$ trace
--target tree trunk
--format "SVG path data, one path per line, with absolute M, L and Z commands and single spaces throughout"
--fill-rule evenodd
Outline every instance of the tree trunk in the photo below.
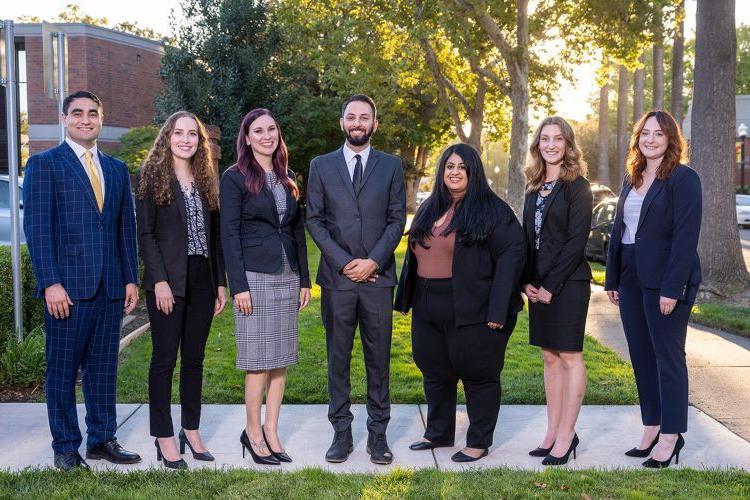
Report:
M 609 110 L 608 106 L 609 92 L 609 84 L 606 84 L 600 88 L 598 124 L 598 154 L 597 177 L 598 183 L 612 187 L 614 187 L 611 182 L 609 172 Z
M 622 179 L 625 173 L 625 166 L 627 154 L 628 140 L 628 129 L 627 125 L 628 119 L 628 92 L 629 88 L 628 81 L 628 70 L 624 65 L 619 65 L 618 88 L 617 123 L 616 135 L 617 139 L 617 180 Z
M 655 35 L 655 39 L 653 47 L 653 109 L 663 109 L 664 105 L 664 49 L 662 35 L 660 32 Z
M 407 212 L 412 214 L 416 208 L 416 188 L 421 178 L 419 174 L 416 159 L 417 147 L 409 145 L 403 145 L 400 149 L 400 157 L 402 158 L 404 169 L 405 184 Z M 416 187 L 413 183 L 416 178 Z
M 512 113 L 512 122 L 510 144 L 510 153 L 507 194 L 505 200 L 513 208 L 517 215 L 521 217 L 523 206 L 524 190 L 526 181 L 523 173 L 528 147 L 528 135 L 529 131 L 528 114 L 528 100 L 529 96 L 528 85 L 528 72 L 523 82 L 514 82 L 511 93 Z
M 633 124 L 637 123 L 644 113 L 644 106 L 645 68 L 642 66 L 634 71 L 633 82 Z M 643 63 L 644 57 L 643 54 L 640 59 L 641 63 Z
M 735 0 L 698 0 L 696 19 L 696 38 L 693 100 L 691 130 L 692 141 L 691 148 L 693 166 L 701 176 L 703 192 L 703 216 L 699 246 L 704 288 L 722 296 L 736 293 L 740 289 L 750 287 L 750 278 L 743 259 L 736 221 L 734 192 L 735 136 L 734 126 L 736 117 L 735 102 L 736 45 L 735 22 Z
M 673 43 L 672 59 L 671 112 L 678 123 L 681 123 L 682 119 L 683 91 L 684 78 L 683 74 L 684 52 L 684 19 L 685 11 L 684 0 L 678 5 L 676 14 L 677 18 Z

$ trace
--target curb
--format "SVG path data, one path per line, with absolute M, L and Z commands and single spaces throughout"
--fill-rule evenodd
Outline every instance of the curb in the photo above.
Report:
M 131 343 L 150 328 L 150 322 L 148 322 L 143 325 L 127 335 L 120 340 L 118 352 L 122 352 L 124 348 L 131 344 Z

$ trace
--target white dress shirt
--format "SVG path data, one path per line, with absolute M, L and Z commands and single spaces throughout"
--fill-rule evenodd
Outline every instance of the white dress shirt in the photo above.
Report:
M 364 179 L 364 173 L 369 155 L 371 150 L 371 146 L 369 145 L 363 150 L 360 152 L 355 152 L 350 149 L 346 143 L 343 147 L 343 152 L 344 156 L 347 166 L 350 177 L 353 181 L 354 170 L 356 165 L 356 160 L 355 155 L 360 155 L 362 164 L 362 173 Z
M 635 237 L 645 196 L 638 193 L 635 188 L 632 188 L 629 193 L 624 203 L 623 212 L 624 231 L 621 242 L 624 244 L 635 244 Z
M 85 172 L 88 173 L 84 157 L 84 155 L 87 150 L 86 148 L 67 137 L 66 137 L 65 141 L 73 150 L 83 167 Z M 98 170 L 102 191 L 102 197 L 104 200 L 105 190 L 105 181 L 102 168 L 100 163 L 100 159 L 98 155 L 97 145 L 96 144 L 89 150 L 92 154 L 92 159 Z

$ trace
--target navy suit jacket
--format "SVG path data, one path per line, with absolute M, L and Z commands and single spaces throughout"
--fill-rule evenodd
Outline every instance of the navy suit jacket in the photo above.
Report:
M 638 279 L 645 288 L 659 289 L 661 296 L 685 301 L 688 286 L 697 286 L 702 280 L 697 248 L 700 231 L 702 208 L 702 198 L 700 178 L 694 170 L 684 165 L 678 165 L 667 180 L 655 179 L 644 199 L 635 238 L 636 263 Z M 609 246 L 606 271 L 605 290 L 618 290 L 621 267 L 621 239 L 624 231 L 623 214 L 624 203 L 632 187 L 626 177 L 618 203 Z
M 37 296 L 42 298 L 45 288 L 60 283 L 72 300 L 93 298 L 102 282 L 108 298 L 123 299 L 125 284 L 137 282 L 137 260 L 135 216 L 127 168 L 123 162 L 99 152 L 99 158 L 103 174 L 105 195 L 102 213 L 98 209 L 92 187 L 84 167 L 71 148 L 64 143 L 29 158 L 26 168 L 23 193 L 24 209 L 24 229 L 33 267 L 37 280 Z

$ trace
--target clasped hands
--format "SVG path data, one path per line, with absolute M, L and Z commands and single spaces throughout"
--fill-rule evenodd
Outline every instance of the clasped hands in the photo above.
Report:
M 342 272 L 346 277 L 355 282 L 361 283 L 366 282 L 375 282 L 378 276 L 377 271 L 378 265 L 374 260 L 369 258 L 363 259 L 359 258 L 355 258 L 343 267 Z
M 539 302 L 546 304 L 550 303 L 553 297 L 552 293 L 548 291 L 542 286 L 537 288 L 530 284 L 526 284 L 522 287 L 524 293 L 527 297 L 529 301 L 534 303 Z

